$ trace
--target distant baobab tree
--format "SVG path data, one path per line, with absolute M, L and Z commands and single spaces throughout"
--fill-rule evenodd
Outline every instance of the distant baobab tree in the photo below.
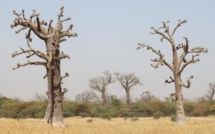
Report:
M 101 98 L 97 96 L 95 92 L 91 91 L 85 91 L 81 93 L 76 95 L 75 97 L 75 101 L 84 103 L 95 102 L 103 102 L 99 99 Z
M 47 72 L 47 74 L 43 77 L 46 78 L 47 76 L 48 84 L 48 89 L 47 93 L 48 99 L 48 105 L 46 110 L 44 119 L 46 123 L 54 126 L 63 127 L 64 125 L 63 116 L 63 112 L 62 103 L 64 94 L 67 92 L 67 89 L 62 89 L 61 85 L 64 78 L 69 76 L 68 72 L 63 76 L 61 76 L 61 71 L 60 60 L 67 58 L 69 59 L 69 55 L 65 54 L 59 50 L 62 42 L 66 41 L 66 37 L 76 37 L 78 34 L 70 32 L 74 25 L 70 25 L 67 30 L 63 30 L 63 22 L 71 20 L 71 18 L 62 19 L 64 7 L 62 7 L 58 16 L 57 25 L 53 27 L 52 25 L 53 19 L 48 23 L 44 21 L 39 19 L 39 14 L 34 10 L 30 17 L 27 20 L 24 10 L 19 14 L 15 11 L 12 12 L 16 17 L 12 24 L 11 23 L 11 28 L 21 26 L 21 28 L 15 32 L 18 33 L 24 30 L 28 30 L 26 37 L 28 49 L 21 48 L 21 52 L 16 52 L 12 54 L 12 58 L 23 54 L 27 54 L 26 58 L 28 59 L 32 57 L 32 56 L 36 56 L 43 61 L 28 61 L 24 64 L 18 63 L 14 69 L 30 65 L 37 65 L 44 66 Z M 30 43 L 32 40 L 31 36 L 32 32 L 39 38 L 44 41 L 46 48 L 46 52 L 39 51 L 31 47 Z
M 166 80 L 165 83 L 172 83 L 172 81 L 175 85 L 176 107 L 176 123 L 181 124 L 183 124 L 186 120 L 185 121 L 185 116 L 183 104 L 182 91 L 182 87 L 189 88 L 191 84 L 190 80 L 194 77 L 192 76 L 187 79 L 187 84 L 184 83 L 181 78 L 181 75 L 185 68 L 189 65 L 193 63 L 199 62 L 201 60 L 198 57 L 200 53 L 206 53 L 209 51 L 208 50 L 202 47 L 197 47 L 190 49 L 189 46 L 189 42 L 187 37 L 184 37 L 184 43 L 179 43 L 181 44 L 177 45 L 178 43 L 175 42 L 174 35 L 178 28 L 185 23 L 186 23 L 186 20 L 181 21 L 180 19 L 177 24 L 171 32 L 170 29 L 168 25 L 169 22 L 162 22 L 163 25 L 161 27 L 157 29 L 151 26 L 152 30 L 151 34 L 155 34 L 161 36 L 160 42 L 161 41 L 162 43 L 165 39 L 170 44 L 173 56 L 173 61 L 168 63 L 163 54 L 160 50 L 157 50 L 150 46 L 143 43 L 138 43 L 138 48 L 136 49 L 145 48 L 148 50 L 150 50 L 157 55 L 158 55 L 158 58 L 152 59 L 152 62 L 157 63 L 151 66 L 157 68 L 160 66 L 164 65 L 168 67 L 171 71 L 174 77 L 170 77 L 170 80 Z M 190 55 L 191 53 L 191 59 L 186 58 L 186 56 Z
M 121 86 L 125 89 L 126 95 L 126 100 L 127 98 L 126 102 L 128 106 L 129 104 L 130 106 L 131 102 L 130 92 L 132 88 L 138 85 L 142 85 L 139 78 L 137 77 L 133 74 L 125 74 L 115 73 L 116 76 L 118 81 L 120 82 Z
M 150 101 L 151 99 L 151 92 L 150 91 L 147 91 L 143 92 L 141 96 L 142 96 L 142 98 L 146 103 Z M 144 96 L 145 94 L 145 98 Z
M 114 82 L 114 78 L 113 78 L 112 74 L 107 71 L 103 73 L 104 75 L 104 76 L 96 78 L 90 79 L 89 82 L 90 82 L 89 85 L 91 89 L 99 91 L 101 94 L 102 105 L 106 105 L 108 100 L 106 90 L 107 90 L 107 86 L 112 83 Z
M 215 91 L 215 83 L 209 83 L 209 87 L 208 94 L 206 96 L 211 103 L 214 99 Z

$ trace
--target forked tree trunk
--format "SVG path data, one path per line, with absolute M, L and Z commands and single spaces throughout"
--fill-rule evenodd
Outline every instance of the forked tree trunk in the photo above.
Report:
M 179 124 L 184 124 L 186 121 L 186 117 L 185 115 L 183 103 L 182 92 L 181 86 L 179 82 L 180 82 L 180 76 L 176 75 L 175 78 L 175 83 L 174 81 L 175 85 L 176 101 L 176 107 L 175 105 L 176 115 L 176 123 Z

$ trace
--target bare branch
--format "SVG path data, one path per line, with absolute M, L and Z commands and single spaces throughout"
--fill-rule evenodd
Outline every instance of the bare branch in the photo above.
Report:
M 29 29 L 28 33 L 26 35 L 26 39 L 27 39 L 31 42 L 32 41 L 31 34 L 31 29 Z
M 172 32 L 171 36 L 172 35 L 173 36 L 176 31 L 182 24 L 187 23 L 187 21 L 186 20 L 180 21 L 182 20 L 179 20 L 177 25 Z
M 67 58 L 70 59 L 69 55 L 65 54 L 62 53 L 62 54 L 57 57 L 55 57 L 55 60 L 59 60 Z
M 187 62 L 185 58 L 187 56 L 189 49 L 189 41 L 187 37 L 184 37 L 185 43 L 186 44 L 181 43 L 177 48 L 178 51 L 180 48 L 183 48 L 183 52 L 180 57 L 178 63 L 179 66 L 181 66 L 182 62 L 182 60 L 185 64 Z
M 164 56 L 160 51 L 159 49 L 158 51 L 156 50 L 150 46 L 144 44 L 138 43 L 138 45 L 137 49 L 146 48 L 148 49 L 146 50 L 151 50 L 151 51 L 159 56 L 159 59 L 157 58 L 151 61 L 156 62 L 158 63 L 155 65 L 151 65 L 155 68 L 158 68 L 161 64 L 161 66 L 165 64 L 169 69 L 173 71 L 173 67 L 165 60 Z
M 38 16 L 36 17 L 37 25 L 37 29 L 40 33 L 41 29 L 41 24 Z
M 18 53 L 18 52 L 13 53 L 12 56 L 13 57 L 15 57 L 22 54 L 26 54 L 24 53 L 29 54 L 25 57 L 28 58 L 29 58 L 34 55 L 38 56 L 38 57 L 43 59 L 47 61 L 48 59 L 48 57 L 46 56 L 47 55 L 42 52 L 38 50 L 35 50 L 31 47 L 29 42 L 27 38 L 27 43 L 29 50 L 26 50 L 22 48 L 20 48 L 21 50 L 22 51 Z
M 21 67 L 23 67 L 29 65 L 39 65 L 46 66 L 46 62 L 39 62 L 41 61 L 32 62 L 28 61 L 28 62 L 23 64 L 17 63 L 17 66 L 13 68 L 13 70 L 17 69 Z
M 61 23 L 67 21 L 71 20 L 71 18 L 69 17 L 65 19 L 60 21 Z
M 53 20 L 50 20 L 50 22 L 48 27 L 48 31 L 50 34 L 50 30 L 52 29 L 51 23 L 52 25 Z
M 41 23 L 39 21 L 39 13 L 38 15 L 34 9 L 32 14 L 33 15 L 31 15 L 29 20 L 26 19 L 24 13 L 24 12 L 23 10 L 21 14 L 17 14 L 15 10 L 13 13 L 18 17 L 16 18 L 15 19 L 11 25 L 11 29 L 12 28 L 19 26 L 21 26 L 23 27 L 15 32 L 18 33 L 28 28 L 32 30 L 38 37 L 44 40 L 47 38 L 48 38 L 46 34 L 47 32 L 46 30 L 41 28 Z M 36 22 L 32 22 L 32 20 L 34 17 L 38 17 L 36 18 Z
M 66 38 L 62 38 L 61 40 L 60 38 L 60 43 L 66 41 Z
M 21 28 L 14 32 L 16 32 L 16 34 L 17 34 L 21 32 L 23 30 L 27 29 L 27 27 L 23 27 Z
M 157 29 L 153 27 L 150 28 L 154 31 L 149 34 L 157 34 L 161 36 L 163 37 L 159 40 L 162 42 L 163 42 L 164 38 L 165 39 L 171 43 L 172 43 L 171 36 L 169 32 L 169 27 L 165 24 L 169 23 L 169 21 L 167 22 L 162 22 L 163 24 L 163 26 Z M 160 32 L 161 29 L 164 29 L 164 33 Z M 168 36 L 165 34 L 166 32 L 168 35 Z
M 176 93 L 171 93 L 170 96 L 165 98 L 168 102 L 169 101 L 176 102 L 178 98 L 177 99 Z M 182 101 L 183 99 L 183 95 L 181 95 Z
M 188 53 L 207 53 L 208 51 L 208 50 L 202 47 L 196 47 L 188 51 Z
M 60 37 L 62 38 L 66 36 L 69 37 L 78 37 L 78 34 L 76 33 L 72 33 L 67 31 L 63 31 L 63 33 L 62 31 Z
M 181 80 L 179 84 L 183 87 L 188 88 L 190 87 L 191 83 L 191 81 L 190 80 L 194 77 L 192 76 L 188 78 L 187 83 L 188 84 L 184 84 Z
M 112 76 L 112 74 L 111 74 L 107 71 L 103 73 L 105 75 L 103 77 L 95 78 L 94 78 L 90 80 L 90 84 L 89 84 L 92 89 L 97 90 L 101 92 L 105 90 L 106 90 L 106 86 L 114 82 L 114 80 Z
M 189 64 L 199 62 L 201 60 L 198 58 L 196 59 L 194 58 L 200 55 L 199 54 L 193 55 L 191 60 L 185 62 L 185 65 L 184 63 L 179 72 L 180 75 L 183 71 Z
M 60 9 L 60 12 L 58 16 L 58 21 L 60 22 L 61 17 L 63 17 L 63 13 L 64 7 L 63 5 Z
M 68 93 L 68 89 L 67 88 L 63 88 L 62 95 L 64 95 L 67 91 Z
M 67 77 L 69 77 L 69 73 L 66 72 L 64 76 L 61 77 L 59 82 L 63 84 L 62 80 Z
M 168 84 L 175 82 L 173 78 L 170 76 L 170 81 L 168 80 L 165 81 L 165 83 L 170 83 Z

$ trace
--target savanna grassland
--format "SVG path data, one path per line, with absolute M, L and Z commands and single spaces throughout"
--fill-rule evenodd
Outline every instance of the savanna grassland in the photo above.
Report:
M 3 134 L 215 134 L 215 117 L 193 117 L 187 118 L 187 123 L 184 125 L 177 125 L 172 122 L 169 117 L 161 118 L 157 120 L 150 118 L 137 118 L 133 121 L 132 118 L 114 118 L 110 120 L 103 119 L 97 118 L 89 118 L 73 117 L 71 118 L 66 118 L 64 122 L 68 125 L 64 128 L 55 128 L 48 125 L 44 124 L 42 119 L 12 119 L 0 118 L 0 133 Z

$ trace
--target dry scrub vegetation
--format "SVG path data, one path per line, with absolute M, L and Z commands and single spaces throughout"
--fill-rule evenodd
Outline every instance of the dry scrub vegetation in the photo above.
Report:
M 54 128 L 44 124 L 42 119 L 22 119 L 18 120 L 14 119 L 10 119 L 0 118 L 0 133 L 3 134 L 174 134 L 215 134 L 215 117 L 198 117 L 200 118 L 195 117 L 187 118 L 187 123 L 184 125 L 177 125 L 170 121 L 170 117 L 161 118 L 158 120 L 151 118 L 139 118 L 139 120 L 131 120 L 131 118 L 124 119 L 122 118 L 114 118 L 110 120 L 101 119 L 97 118 L 89 118 L 74 117 L 70 118 L 65 118 L 65 122 L 68 126 L 64 128 Z

